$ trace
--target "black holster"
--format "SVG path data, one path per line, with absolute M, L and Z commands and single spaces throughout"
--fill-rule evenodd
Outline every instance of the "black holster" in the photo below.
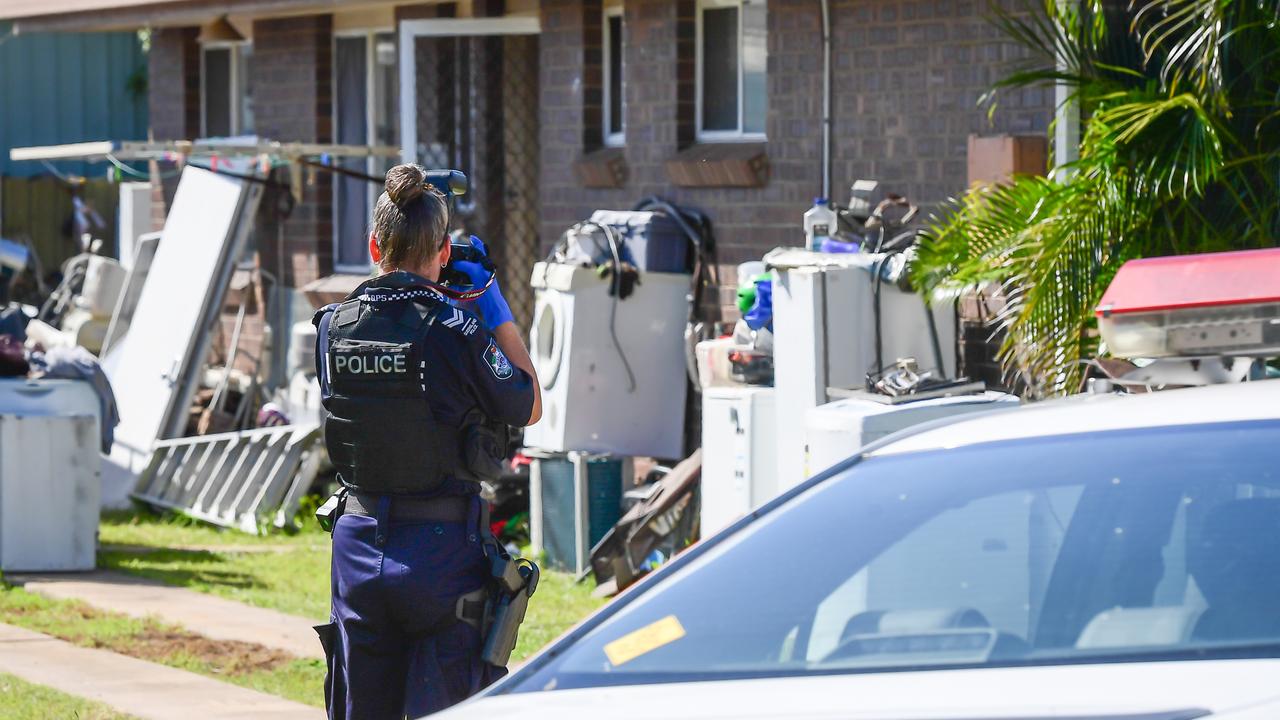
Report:
M 530 598 L 536 590 L 540 575 L 539 566 L 527 559 L 513 559 L 504 552 L 491 557 L 492 586 L 493 590 L 488 608 L 482 657 L 485 663 L 501 667 L 506 667 L 517 641 L 518 630 L 524 619 Z
M 348 490 L 343 486 L 325 501 L 315 512 L 315 516 L 322 529 L 331 534 L 338 519 L 344 512 Z

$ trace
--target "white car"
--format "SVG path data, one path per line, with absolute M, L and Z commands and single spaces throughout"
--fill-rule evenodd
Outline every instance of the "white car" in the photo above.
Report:
M 1188 720 L 1204 717 L 1244 720 L 1280 719 L 1280 380 L 1125 396 L 1084 396 L 927 426 L 889 439 L 774 501 L 668 564 L 480 696 L 440 715 L 447 720 L 510 718 L 663 718 L 861 718 L 869 720 Z

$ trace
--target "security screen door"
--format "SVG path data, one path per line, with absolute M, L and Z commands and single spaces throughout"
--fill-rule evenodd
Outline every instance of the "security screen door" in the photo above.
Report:
M 400 26 L 400 67 L 411 69 L 401 75 L 402 157 L 429 167 L 460 169 L 470 177 L 470 192 L 459 202 L 454 227 L 484 238 L 500 271 L 499 281 L 518 323 L 527 328 L 532 315 L 533 295 L 528 279 L 539 252 L 538 227 L 538 19 L 534 17 L 511 18 L 437 19 L 403 21 Z
M 353 145 L 398 146 L 400 142 L 396 45 L 394 33 L 359 30 L 342 32 L 334 38 L 334 130 L 336 143 Z M 337 270 L 365 274 L 370 268 L 367 237 L 373 208 L 382 186 L 353 176 L 335 175 L 334 180 L 334 262 Z M 382 157 L 351 157 L 336 160 L 340 165 L 350 170 L 380 178 L 398 160 Z

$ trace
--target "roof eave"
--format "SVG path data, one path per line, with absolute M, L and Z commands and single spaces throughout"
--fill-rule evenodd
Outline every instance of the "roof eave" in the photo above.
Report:
M 174 1 L 21 17 L 2 18 L 12 20 L 16 33 L 105 31 L 110 30 L 133 30 L 150 27 L 166 27 L 198 25 L 226 14 L 265 16 L 332 12 L 353 7 L 386 4 L 388 0 L 176 0 Z

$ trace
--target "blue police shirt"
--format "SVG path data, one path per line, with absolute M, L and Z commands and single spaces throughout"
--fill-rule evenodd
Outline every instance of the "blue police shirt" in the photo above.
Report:
M 491 420 L 518 427 L 524 426 L 530 418 L 535 397 L 533 380 L 528 373 L 512 364 L 475 314 L 450 303 L 453 311 L 443 313 L 429 329 L 422 345 L 427 369 L 426 399 L 438 422 L 461 428 L 465 418 L 477 409 Z M 388 302 L 412 302 L 396 298 L 407 293 L 433 293 L 430 281 L 406 271 L 395 271 L 364 282 L 351 296 L 363 295 Z M 328 399 L 329 391 L 324 326 L 317 337 L 317 370 L 323 396 Z

